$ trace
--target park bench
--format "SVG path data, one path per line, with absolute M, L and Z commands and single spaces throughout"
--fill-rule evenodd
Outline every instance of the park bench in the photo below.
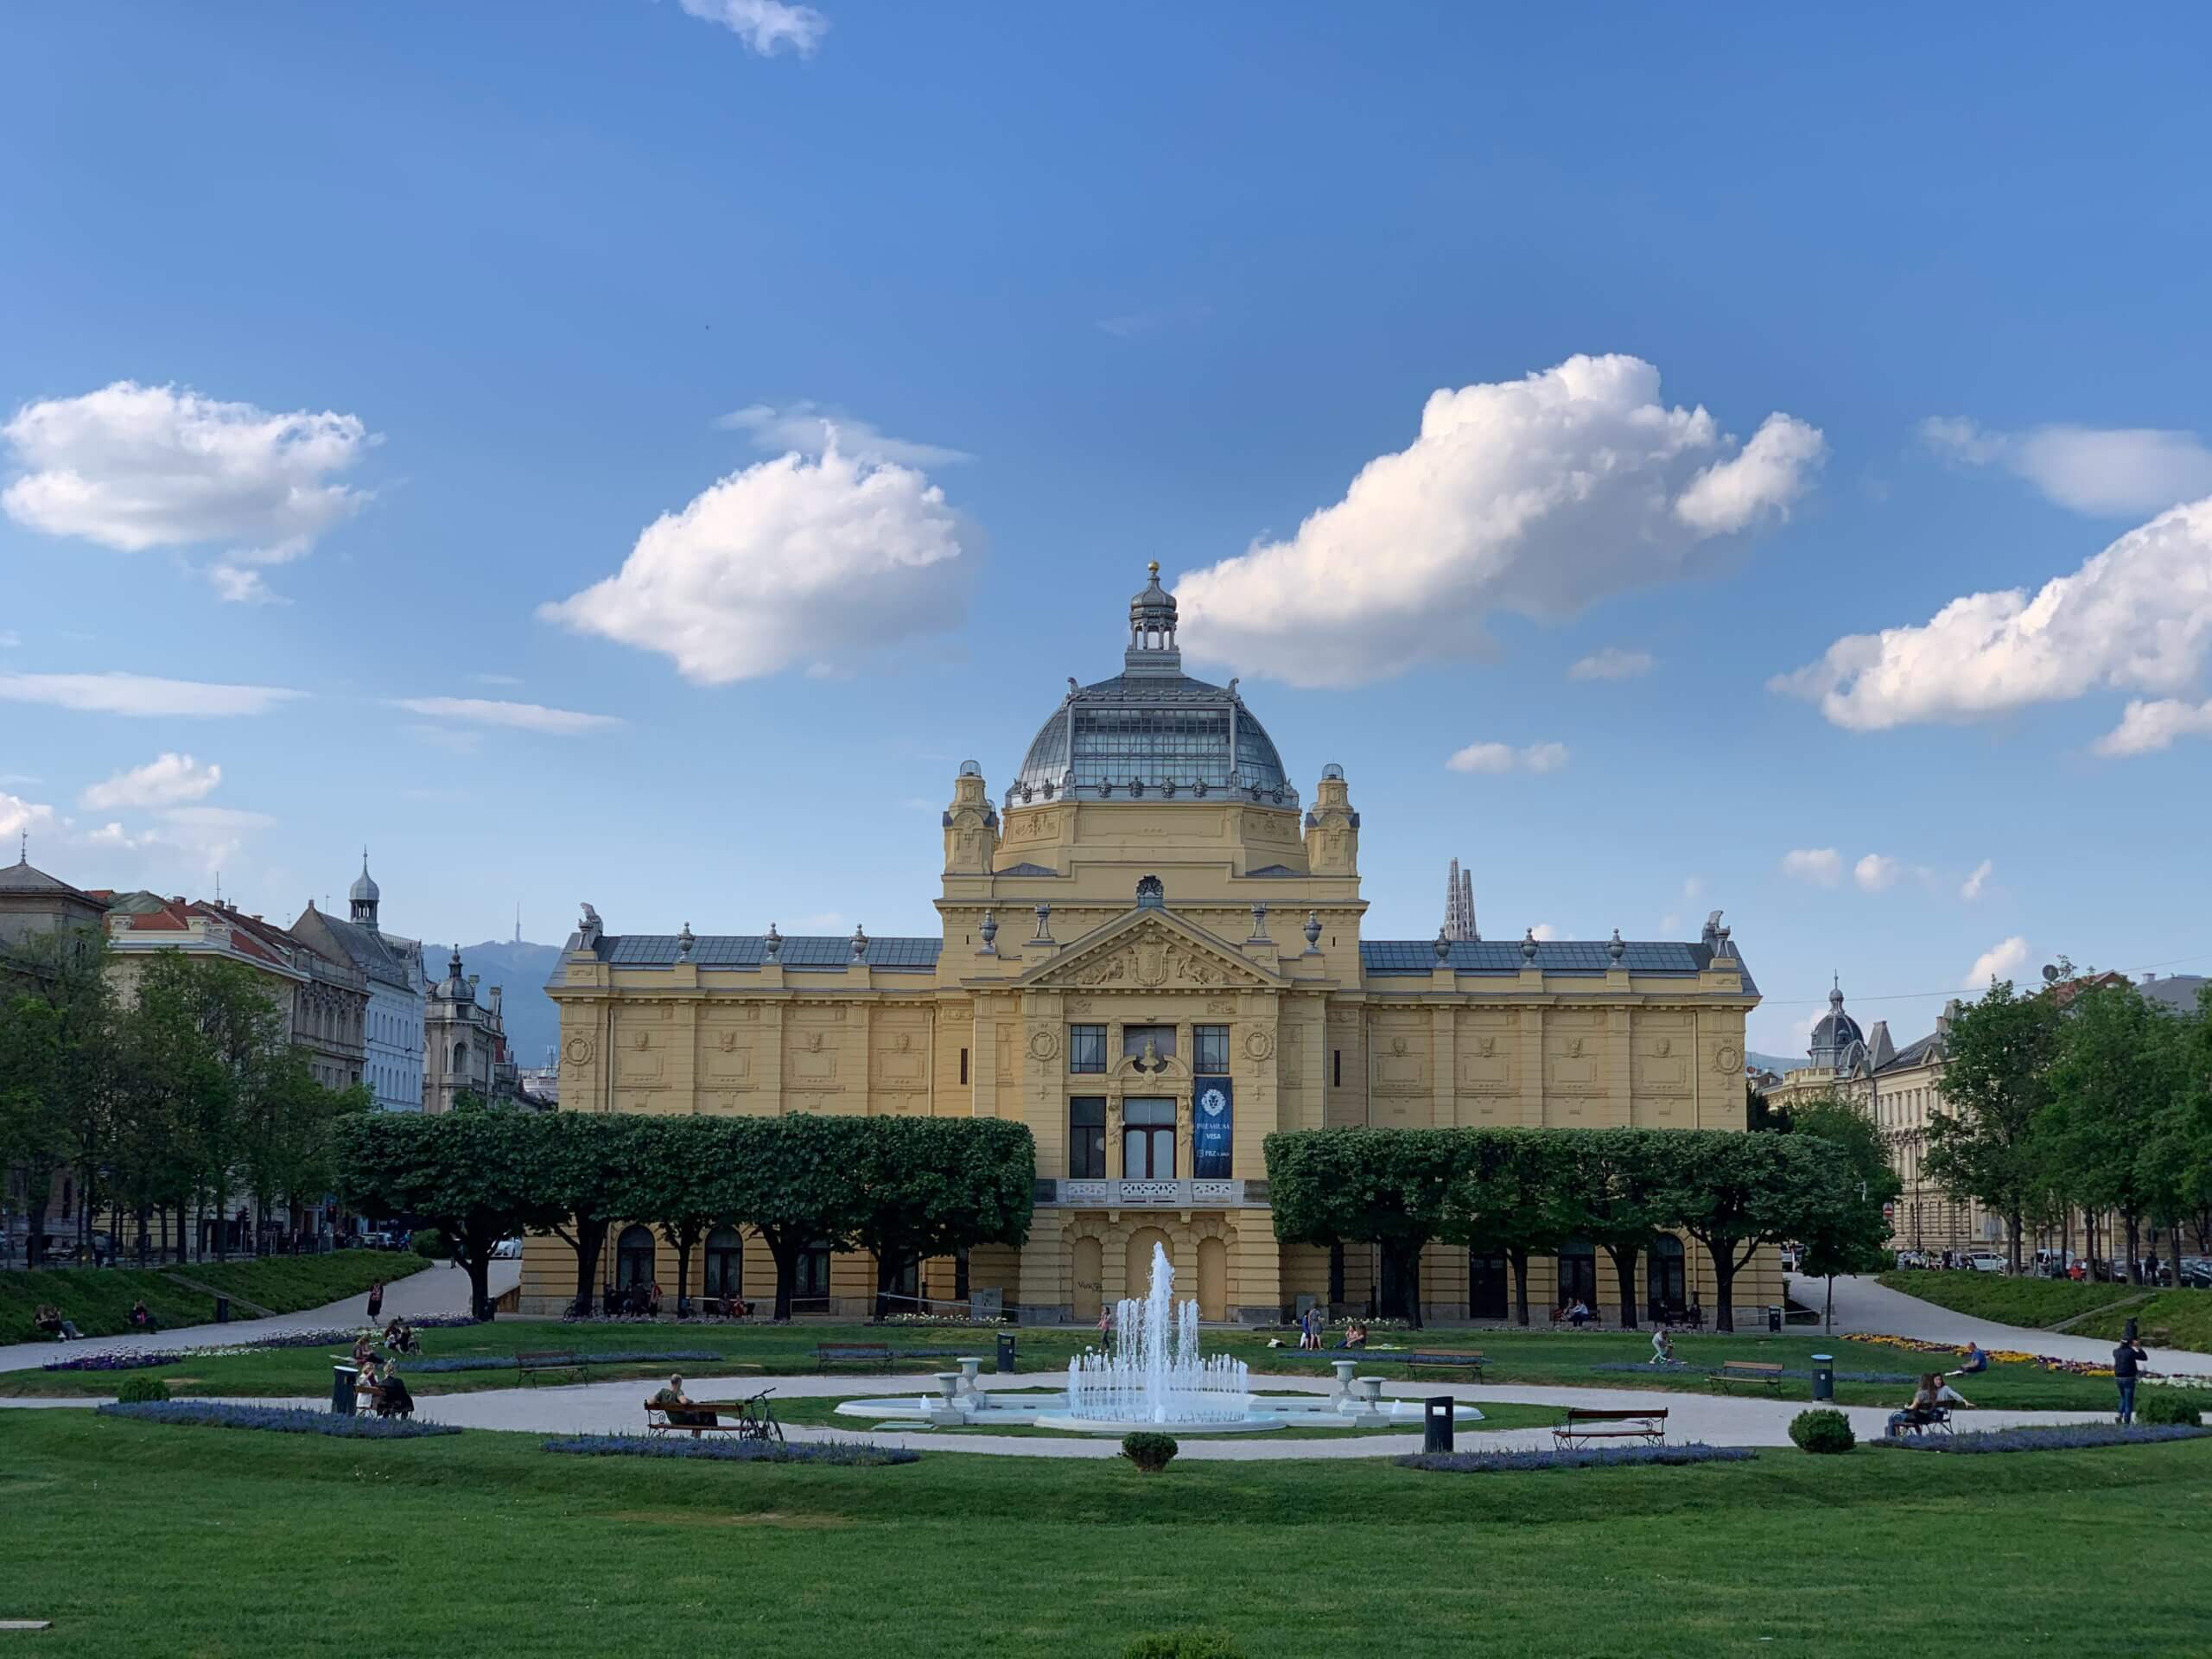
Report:
M 1471 1371 L 1477 1381 L 1483 1380 L 1485 1356 L 1480 1351 L 1416 1351 L 1402 1357 L 1409 1370 L 1421 1368 Z M 1378 1352 L 1376 1358 L 1384 1357 Z
M 696 1440 L 707 1433 L 733 1434 L 738 1439 L 784 1443 L 785 1434 L 768 1402 L 771 1389 L 734 1403 L 728 1415 L 712 1405 L 667 1408 L 649 1399 L 645 1402 L 646 1434 L 655 1436 L 689 1432 Z
M 1923 1413 L 1918 1421 L 1904 1426 L 1899 1433 L 1907 1436 L 1919 1436 L 1935 1433 L 1949 1435 L 1954 1432 L 1951 1407 L 1939 1405 Z
M 1653 1445 L 1663 1443 L 1668 1411 L 1664 1408 L 1634 1410 L 1599 1410 L 1574 1408 L 1567 1410 L 1565 1421 L 1553 1428 L 1555 1448 L 1572 1449 L 1593 1440 L 1615 1439 L 1633 1440 Z
M 1708 1385 L 1744 1382 L 1758 1384 L 1777 1391 L 1783 1378 L 1784 1368 L 1781 1363 L 1728 1359 L 1719 1370 L 1708 1373 Z
M 893 1358 L 893 1351 L 887 1344 L 824 1344 L 817 1345 L 815 1352 L 817 1373 L 834 1363 L 880 1363 L 887 1365 Z
M 575 1372 L 580 1380 L 582 1376 L 585 1362 L 580 1355 L 573 1351 L 518 1352 L 517 1359 L 518 1371 L 525 1381 L 538 1374 L 547 1372 Z

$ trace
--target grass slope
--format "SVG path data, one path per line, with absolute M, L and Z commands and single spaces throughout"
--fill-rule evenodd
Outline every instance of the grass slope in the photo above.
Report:
M 33 1317 L 38 1304 L 53 1303 L 88 1338 L 124 1334 L 133 1300 L 142 1298 L 163 1328 L 209 1323 L 216 1313 L 213 1296 L 183 1285 L 164 1270 L 113 1268 L 0 1272 L 0 1344 L 38 1340 Z M 173 1273 L 283 1314 L 366 1292 L 371 1282 L 403 1278 L 429 1265 L 412 1255 L 353 1250 L 315 1255 L 188 1264 Z
M 1765 1452 L 1751 1464 L 1443 1478 L 1371 1460 L 1255 1464 L 1179 1462 L 1153 1477 L 1122 1463 L 929 1454 L 908 1467 L 859 1469 L 555 1458 L 530 1437 L 474 1433 L 385 1445 L 195 1432 L 63 1412 L 7 1412 L 0 1424 L 0 1510 L 38 1517 L 11 1537 L 0 1616 L 52 1618 L 41 1655 L 371 1653 L 633 1656 L 742 1652 L 749 1659 L 897 1653 L 903 1659 L 1114 1659 L 1135 1634 L 1193 1626 L 1224 1630 L 1256 1659 L 1408 1659 L 1674 1654 L 1883 1659 L 1956 1648 L 1962 1631 L 2002 1631 L 2008 1652 L 2179 1656 L 2204 1651 L 2201 1548 L 2183 1516 L 2212 1487 L 2212 1442 L 1977 1459 Z
M 528 1319 L 501 1319 L 489 1325 L 422 1332 L 426 1358 L 572 1348 L 585 1352 L 689 1351 L 721 1353 L 725 1360 L 590 1367 L 588 1382 L 664 1376 L 673 1368 L 690 1376 L 813 1374 L 815 1345 L 823 1343 L 884 1344 L 900 1355 L 890 1370 L 916 1375 L 950 1369 L 950 1360 L 924 1353 L 989 1355 L 992 1333 L 982 1331 L 821 1325 L 700 1325 L 673 1321 L 582 1326 Z M 1748 1358 L 1808 1370 L 1813 1352 L 1831 1352 L 1844 1372 L 1910 1373 L 1932 1362 L 1890 1346 L 1799 1336 L 1684 1336 L 1675 1345 L 1692 1370 L 1675 1373 L 1596 1371 L 1600 1362 L 1638 1361 L 1649 1356 L 1649 1338 L 1637 1334 L 1535 1331 L 1429 1333 L 1433 1345 L 1485 1352 L 1488 1382 L 1541 1385 L 1706 1391 L 1706 1372 L 1729 1358 Z M 305 1349 L 197 1359 L 153 1370 L 180 1395 L 320 1396 L 329 1388 L 328 1357 L 322 1350 Z M 2001 1364 L 1978 1382 L 1971 1395 L 1982 1406 L 2029 1409 L 2106 1408 L 2112 1399 L 2110 1382 L 2048 1372 L 2032 1365 Z M 1294 1348 L 1268 1348 L 1264 1337 L 1230 1331 L 1206 1332 L 1205 1348 L 1245 1357 L 1255 1372 L 1326 1378 L 1328 1355 L 1301 1357 Z M 1064 1371 L 1070 1356 L 1096 1340 L 1089 1330 L 1027 1328 L 1019 1332 L 1019 1357 L 1023 1372 Z M 0 1373 L 0 1395 L 111 1395 L 113 1373 Z M 512 1370 L 423 1374 L 410 1385 L 419 1395 L 516 1387 Z M 1850 1404 L 1904 1403 L 1910 1384 L 1846 1382 L 1838 1383 L 1839 1401 Z M 1362 1374 L 1396 1380 L 1437 1381 L 1435 1371 L 1412 1372 L 1384 1348 L 1356 1354 Z M 1809 1399 L 1809 1382 L 1792 1377 L 1782 1387 L 1784 1398 Z M 882 1371 L 880 1363 L 842 1368 L 855 1375 Z
M 2042 1329 L 2144 1293 L 2139 1287 L 2121 1284 L 2071 1282 L 1967 1271 L 1891 1271 L 1878 1275 L 1878 1282 L 1887 1287 L 1970 1316 L 2029 1328 Z
M 2137 1319 L 2142 1340 L 2152 1346 L 2212 1353 L 2212 1292 L 2192 1290 L 2164 1291 L 2144 1301 L 2090 1317 L 2072 1328 L 2072 1333 L 2119 1341 L 2128 1318 Z

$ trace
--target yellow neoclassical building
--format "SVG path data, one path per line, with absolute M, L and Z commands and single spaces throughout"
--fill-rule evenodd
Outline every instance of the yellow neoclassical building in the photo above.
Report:
M 1027 1245 L 931 1265 L 918 1292 L 937 1297 L 995 1293 L 1025 1320 L 1088 1319 L 1134 1287 L 1157 1241 L 1210 1319 L 1270 1320 L 1306 1301 L 1404 1313 L 1405 1287 L 1377 1281 L 1370 1253 L 1281 1245 L 1269 1218 L 1262 1141 L 1274 1130 L 1348 1124 L 1745 1127 L 1744 1023 L 1758 995 L 1718 918 L 1694 943 L 1363 939 L 1360 818 L 1343 768 L 1328 764 L 1304 802 L 1271 738 L 1236 690 L 1185 676 L 1176 643 L 1176 607 L 1154 568 L 1131 606 L 1122 671 L 1087 686 L 1071 678 L 1002 794 L 994 800 L 976 763 L 962 765 L 944 815 L 939 934 L 904 938 L 613 933 L 588 907 L 548 987 L 561 1013 L 560 1109 L 658 1113 L 901 1113 L 999 1116 L 1027 1123 L 1038 1146 L 1036 1217 Z M 1428 1319 L 1504 1318 L 1510 1289 L 1503 1261 L 1438 1245 L 1422 1261 L 1419 1292 Z M 872 1263 L 823 1251 L 804 1263 L 800 1290 L 810 1306 L 856 1314 L 870 1306 Z M 1539 1307 L 1571 1292 L 1610 1308 L 1618 1297 L 1605 1257 L 1570 1243 L 1531 1277 Z M 705 1288 L 767 1295 L 774 1275 L 764 1246 L 725 1230 L 705 1250 Z M 531 1239 L 525 1253 L 524 1311 L 556 1312 L 574 1292 L 573 1255 L 557 1240 Z M 1645 1301 L 1710 1301 L 1695 1248 L 1654 1251 L 1638 1272 Z M 657 1277 L 673 1300 L 675 1257 L 641 1228 L 615 1229 L 607 1278 Z M 1779 1269 L 1766 1255 L 1737 1281 L 1745 1306 L 1779 1301 Z

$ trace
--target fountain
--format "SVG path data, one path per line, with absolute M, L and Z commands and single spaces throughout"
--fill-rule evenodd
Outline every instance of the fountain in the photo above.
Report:
M 1077 1354 L 1069 1364 L 1065 1393 L 999 1394 L 978 1387 L 972 1361 L 962 1360 L 962 1372 L 938 1374 L 938 1396 L 850 1400 L 836 1407 L 837 1415 L 874 1419 L 887 1428 L 903 1421 L 938 1427 L 1042 1427 L 1083 1433 L 1111 1434 L 1155 1428 L 1211 1433 L 1262 1431 L 1287 1427 L 1354 1428 L 1420 1426 L 1423 1407 L 1414 1402 L 1382 1400 L 1380 1378 L 1354 1378 L 1355 1360 L 1336 1360 L 1333 1393 L 1261 1397 L 1251 1393 L 1247 1363 L 1227 1355 L 1205 1356 L 1200 1351 L 1198 1303 L 1173 1298 L 1174 1270 L 1165 1249 L 1155 1243 L 1147 1294 L 1118 1301 L 1108 1344 Z M 1472 1406 L 1459 1406 L 1453 1414 L 1461 1423 L 1479 1421 L 1482 1414 Z

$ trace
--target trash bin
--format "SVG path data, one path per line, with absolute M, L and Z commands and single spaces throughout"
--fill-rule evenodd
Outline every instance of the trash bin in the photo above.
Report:
M 1767 1308 L 1767 1327 L 1770 1333 L 1780 1334 L 1783 1328 L 1783 1310 L 1782 1306 L 1770 1305 Z
M 215 1300 L 215 1322 L 219 1324 L 226 1324 L 229 1322 L 231 1304 L 228 1297 L 218 1295 Z
M 1834 1365 L 1833 1355 L 1816 1353 L 1811 1356 L 1814 1370 L 1811 1397 L 1816 1402 L 1834 1402 Z
M 331 1397 L 331 1410 L 334 1414 L 353 1415 L 355 1409 L 355 1382 L 358 1374 L 355 1366 L 345 1363 L 335 1363 L 334 1369 Z
M 1431 1396 L 1425 1401 L 1423 1450 L 1425 1453 L 1449 1453 L 1454 1448 L 1454 1402 L 1452 1396 Z
M 995 1374 L 1008 1375 L 1016 1372 L 1016 1338 L 1012 1333 L 1000 1333 L 996 1339 L 996 1351 L 994 1369 Z

